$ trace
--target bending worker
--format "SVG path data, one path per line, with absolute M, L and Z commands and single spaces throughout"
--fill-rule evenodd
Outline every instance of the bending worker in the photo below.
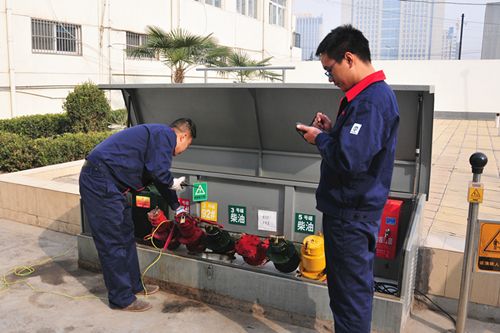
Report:
M 335 333 L 370 333 L 374 286 L 373 269 L 376 241 L 382 212 L 389 193 L 393 169 L 399 120 L 398 106 L 394 93 L 386 83 L 383 71 L 375 71 L 371 63 L 369 44 L 361 32 L 350 25 L 338 27 L 330 32 L 318 46 L 316 54 L 320 59 L 328 79 L 345 93 L 334 124 L 324 113 L 317 113 L 312 126 L 297 125 L 297 129 L 304 132 L 304 137 L 308 142 L 316 145 L 322 157 L 320 182 L 316 192 L 317 209 L 323 213 L 323 225 L 330 305 L 334 317 Z
M 144 311 L 151 308 L 150 304 L 136 298 L 136 294 L 151 294 L 159 290 L 158 286 L 146 286 L 147 290 L 143 289 L 137 254 L 130 203 L 127 199 L 127 193 L 131 191 L 140 191 L 152 181 L 171 208 L 176 211 L 176 215 L 185 212 L 179 204 L 176 192 L 181 189 L 184 177 L 174 178 L 170 172 L 172 157 L 180 154 L 186 150 L 196 136 L 196 126 L 190 119 L 182 118 L 175 121 L 169 126 L 158 124 L 145 124 L 131 127 L 114 134 L 94 148 L 87 157 L 81 172 L 79 182 L 82 201 L 99 257 L 107 290 L 110 307 L 130 311 Z

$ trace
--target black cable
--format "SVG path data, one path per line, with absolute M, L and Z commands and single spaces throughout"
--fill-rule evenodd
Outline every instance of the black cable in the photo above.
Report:
M 422 292 L 417 289 L 414 289 L 414 291 L 418 294 L 422 296 L 430 302 L 438 309 L 450 319 L 456 327 L 456 320 L 446 311 L 431 299 L 426 295 Z
M 396 296 L 399 290 L 398 285 L 393 283 L 385 282 L 379 282 L 375 281 L 374 284 L 374 290 L 377 292 L 391 295 Z

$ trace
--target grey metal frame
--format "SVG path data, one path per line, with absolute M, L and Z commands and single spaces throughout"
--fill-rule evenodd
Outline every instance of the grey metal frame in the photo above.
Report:
M 343 95 L 341 91 L 326 84 L 193 84 L 171 85 L 101 85 L 100 89 L 121 90 L 129 113 L 129 125 L 158 122 L 167 123 L 181 117 L 193 118 L 198 127 L 198 136 L 189 150 L 174 159 L 172 171 L 177 175 L 185 175 L 190 183 L 208 181 L 209 201 L 219 202 L 219 221 L 228 231 L 250 233 L 266 237 L 270 232 L 258 230 L 255 220 L 258 209 L 275 210 L 278 217 L 278 229 L 275 233 L 300 243 L 306 235 L 294 231 L 294 212 L 316 215 L 317 230 L 320 230 L 321 213 L 316 211 L 314 194 L 319 178 L 319 166 L 321 158 L 315 147 L 306 143 L 295 131 L 295 121 L 308 123 L 317 111 L 327 112 L 335 120 L 336 106 Z M 395 297 L 376 295 L 374 302 L 372 329 L 387 332 L 400 332 L 404 327 L 412 303 L 419 241 L 419 231 L 426 196 L 429 192 L 434 98 L 432 86 L 393 86 L 400 109 L 401 118 L 395 166 L 390 196 L 404 201 L 397 246 L 398 254 L 394 261 L 376 260 L 375 275 L 398 283 L 400 291 Z M 283 311 L 291 316 L 300 315 L 322 319 L 330 318 L 326 286 L 297 279 L 292 275 L 274 273 L 245 265 L 219 263 L 197 257 L 184 256 L 180 253 L 165 255 L 151 272 L 151 277 L 163 281 L 181 284 L 249 302 L 257 301 L 264 306 Z M 247 206 L 247 222 L 245 226 L 227 224 L 227 205 Z M 93 252 L 91 239 L 82 234 L 79 238 L 79 256 L 83 261 L 96 262 L 97 258 Z M 141 265 L 145 265 L 154 255 L 151 250 L 140 248 Z M 297 304 L 297 292 L 302 293 L 305 300 L 312 300 L 313 309 Z M 199 215 L 199 204 L 194 204 L 191 209 Z M 280 291 L 280 296 L 269 290 L 267 286 Z M 190 198 L 192 193 L 184 192 L 181 197 Z M 84 232 L 88 231 L 83 217 Z M 281 292 L 290 289 L 290 294 Z M 167 265 L 176 269 L 165 269 Z

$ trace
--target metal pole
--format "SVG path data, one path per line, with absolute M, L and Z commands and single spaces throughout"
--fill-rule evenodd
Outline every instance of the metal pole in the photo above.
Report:
M 476 228 L 479 204 L 470 202 L 469 207 L 469 211 L 465 246 L 461 281 L 456 328 L 457 333 L 465 333 L 465 325 L 467 316 L 468 300 L 470 294 L 471 278 L 472 273 L 476 238 L 474 234 Z M 487 164 L 488 158 L 482 153 L 478 152 L 471 155 L 469 161 L 472 167 L 473 177 L 473 182 L 479 182 L 485 165 Z
M 461 27 L 460 34 L 459 49 L 458 60 L 462 59 L 461 58 L 462 44 L 463 31 L 464 19 L 464 15 L 462 12 L 461 19 Z

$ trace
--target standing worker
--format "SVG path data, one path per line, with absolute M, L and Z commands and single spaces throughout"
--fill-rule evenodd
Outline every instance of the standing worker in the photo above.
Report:
M 394 93 L 386 83 L 383 71 L 375 71 L 372 65 L 368 41 L 361 32 L 350 25 L 345 25 L 332 30 L 319 45 L 316 52 L 329 80 L 346 93 L 340 104 L 335 124 L 323 113 L 317 113 L 312 126 L 297 125 L 297 129 L 304 133 L 304 138 L 310 143 L 316 145 L 322 157 L 320 181 L 316 193 L 317 209 L 323 213 L 323 225 L 330 305 L 333 314 L 336 333 L 370 333 L 374 287 L 373 269 L 376 241 L 382 212 L 389 193 L 393 169 L 399 120 L 398 106 Z
M 170 172 L 172 157 L 180 154 L 188 148 L 196 136 L 196 126 L 190 119 L 182 118 L 175 121 L 169 126 L 158 124 L 144 124 L 125 129 L 113 135 L 95 147 L 88 155 L 81 171 L 79 182 L 82 201 L 99 257 L 108 294 L 110 307 L 134 312 L 145 311 L 151 308 L 150 304 L 136 298 L 136 294 L 151 294 L 159 290 L 158 286 L 149 285 L 145 291 L 142 284 L 134 235 L 134 225 L 132 220 L 131 207 L 126 194 L 140 191 L 152 181 L 159 191 L 178 216 L 186 211 L 179 205 L 176 191 L 182 189 L 184 177 L 174 178 Z

